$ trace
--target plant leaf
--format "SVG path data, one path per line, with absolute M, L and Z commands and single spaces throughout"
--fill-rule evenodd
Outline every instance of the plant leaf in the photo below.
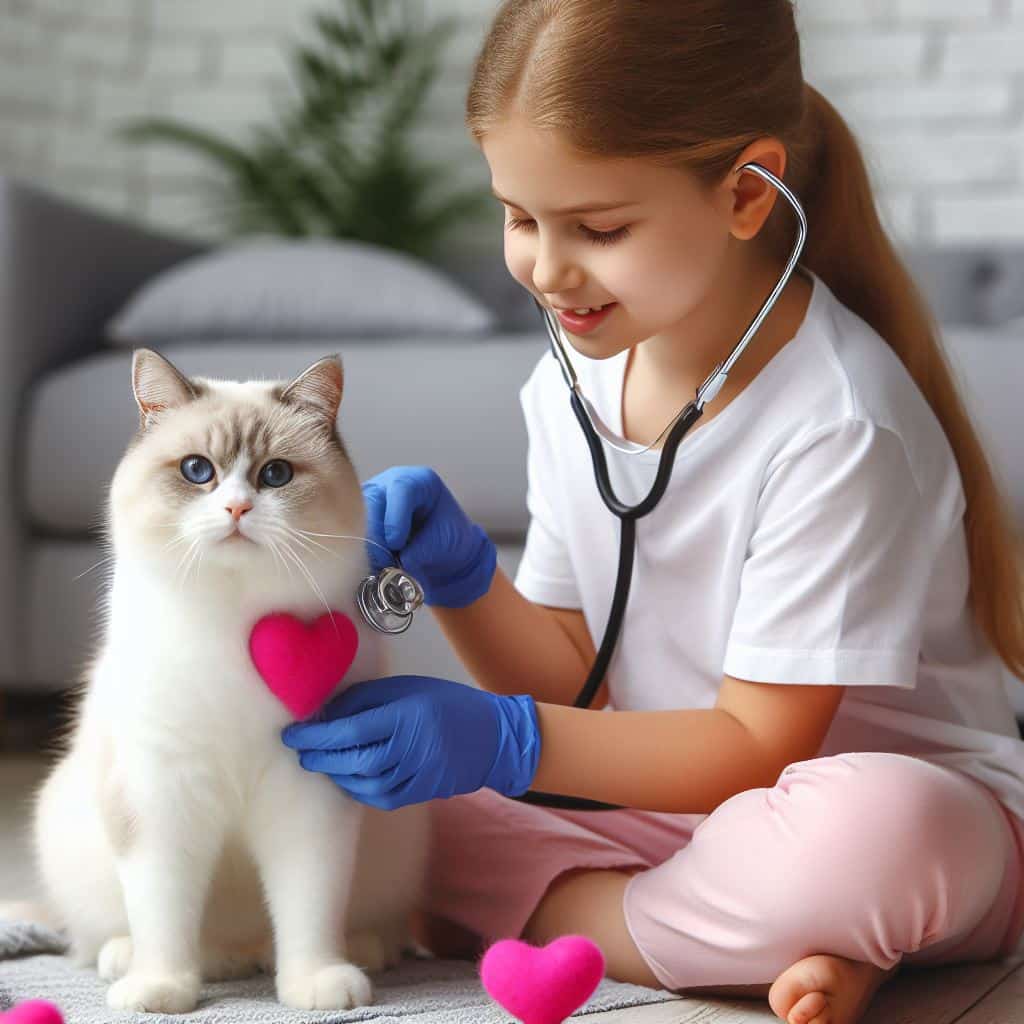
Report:
M 182 122 L 161 118 L 135 119 L 118 133 L 131 143 L 166 142 L 193 150 L 220 170 L 220 210 L 232 232 L 271 231 L 290 236 L 321 235 L 364 240 L 421 255 L 429 254 L 459 220 L 478 217 L 485 204 L 493 208 L 489 193 L 470 191 L 438 200 L 432 197 L 451 176 L 452 168 L 418 157 L 410 135 L 440 68 L 441 54 L 458 22 L 451 17 L 424 26 L 418 5 L 407 0 L 335 0 L 330 10 L 315 12 L 310 19 L 317 38 L 294 45 L 288 57 L 294 93 L 269 122 L 253 127 L 243 145 Z

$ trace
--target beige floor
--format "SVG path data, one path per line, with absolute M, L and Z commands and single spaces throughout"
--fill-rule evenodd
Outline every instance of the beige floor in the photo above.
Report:
M 900 974 L 880 991 L 863 1022 L 868 1024 L 1024 1024 L 1024 957 L 1012 963 L 979 965 Z M 38 896 L 31 867 L 27 830 L 31 792 L 43 776 L 44 766 L 39 759 L 0 756 L 0 902 L 32 899 Z M 764 1001 L 684 998 L 662 1004 L 629 1010 L 588 1015 L 583 1019 L 594 1024 L 764 1024 L 777 1020 Z

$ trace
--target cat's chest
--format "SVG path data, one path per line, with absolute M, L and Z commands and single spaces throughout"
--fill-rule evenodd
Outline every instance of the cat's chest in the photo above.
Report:
M 119 692 L 132 691 L 135 700 L 158 704 L 183 722 L 200 710 L 204 715 L 227 720 L 252 719 L 258 728 L 265 722 L 292 719 L 278 683 L 272 686 L 252 654 L 251 639 L 254 627 L 261 616 L 261 607 L 210 608 L 204 615 L 172 608 L 159 615 L 139 615 L 134 608 L 111 621 L 103 670 Z M 346 600 L 337 595 L 329 607 L 352 621 L 355 637 L 333 693 L 355 682 L 387 675 L 386 639 L 366 625 L 352 598 Z M 274 615 L 282 612 L 307 626 L 326 613 L 326 605 L 278 605 L 273 608 Z M 292 629 L 286 635 L 296 650 L 285 652 L 298 664 L 311 662 L 309 645 L 315 643 L 315 633 Z M 292 695 L 305 684 L 303 678 L 288 681 L 288 690 Z
M 112 589 L 107 636 L 116 648 L 158 652 L 173 662 L 204 663 L 215 660 L 224 668 L 249 665 L 248 644 L 253 628 L 263 616 L 284 613 L 308 624 L 329 610 L 341 613 L 354 620 L 360 617 L 354 601 L 358 578 L 350 573 L 314 581 L 315 587 L 303 580 L 287 585 L 258 578 L 203 590 L 185 591 L 124 574 Z

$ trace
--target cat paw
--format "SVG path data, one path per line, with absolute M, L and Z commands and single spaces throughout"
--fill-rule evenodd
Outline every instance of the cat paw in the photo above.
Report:
M 110 986 L 107 993 L 107 1004 L 110 1009 L 138 1012 L 186 1013 L 192 1011 L 197 1005 L 200 988 L 199 972 L 185 971 L 169 973 L 141 972 L 130 972 Z
M 97 958 L 97 972 L 102 981 L 113 982 L 127 974 L 131 966 L 133 951 L 132 940 L 130 936 L 117 936 L 107 940 L 101 948 Z
M 370 1004 L 373 999 L 373 991 L 371 983 L 364 972 L 354 964 L 346 962 L 333 962 L 310 969 L 295 968 L 279 970 L 276 985 L 279 1002 L 293 1008 L 306 1010 L 349 1009 Z
M 219 982 L 247 978 L 265 969 L 267 954 L 260 950 L 209 946 L 203 945 L 201 957 L 201 977 L 204 982 Z M 96 960 L 98 977 L 107 982 L 113 982 L 127 974 L 132 966 L 133 944 L 131 936 L 118 936 L 110 939 L 103 945 Z

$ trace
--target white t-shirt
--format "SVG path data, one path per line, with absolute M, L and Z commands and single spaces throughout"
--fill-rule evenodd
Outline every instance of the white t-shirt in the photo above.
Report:
M 814 291 L 799 331 L 715 418 L 697 424 L 680 444 L 668 490 L 654 511 L 638 521 L 634 575 L 620 638 L 608 673 L 610 709 L 647 710 L 714 707 L 723 675 L 759 682 L 848 686 L 819 756 L 864 749 L 902 752 L 958 768 L 992 788 L 1013 812 L 1024 818 L 1024 748 L 1002 680 L 1001 663 L 976 626 L 966 603 L 969 576 L 963 520 L 965 504 L 958 467 L 942 427 L 896 354 L 868 324 L 837 300 L 823 281 L 811 274 Z M 616 575 L 620 525 L 597 493 L 589 454 L 557 362 L 547 351 L 520 392 L 529 438 L 527 501 L 532 520 L 514 585 L 536 603 L 582 610 L 597 647 L 607 620 Z M 585 394 L 609 426 L 622 434 L 622 386 L 628 351 L 601 361 L 571 351 L 570 356 Z M 603 445 L 619 499 L 633 504 L 648 494 L 661 451 L 628 456 Z

